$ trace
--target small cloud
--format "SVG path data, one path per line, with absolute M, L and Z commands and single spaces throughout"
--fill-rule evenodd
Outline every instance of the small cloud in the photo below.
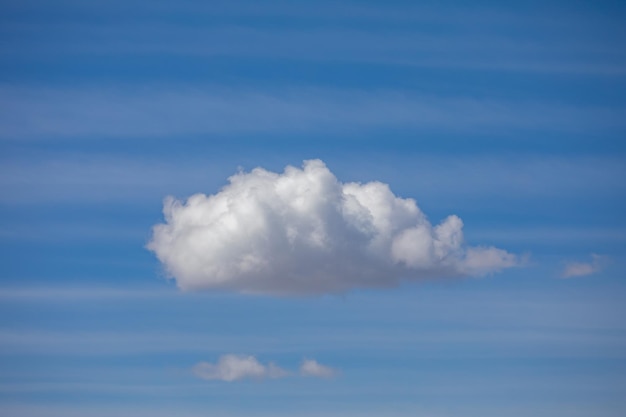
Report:
M 580 276 L 585 276 L 593 274 L 599 272 L 603 269 L 608 257 L 602 255 L 592 254 L 592 261 L 588 263 L 580 262 L 575 262 L 567 263 L 561 275 L 564 278 L 568 278 Z
M 251 355 L 224 354 L 215 363 L 205 362 L 200 362 L 193 366 L 192 371 L 195 376 L 201 379 L 231 382 L 247 379 L 276 379 L 291 376 L 298 373 L 289 371 L 278 366 L 272 362 L 263 364 Z M 299 370 L 299 374 L 304 377 L 330 378 L 338 374 L 337 370 L 327 366 L 319 364 L 316 360 L 306 359 L 301 364 Z
M 300 373 L 302 376 L 311 377 L 330 378 L 336 375 L 337 371 L 330 367 L 323 365 L 319 364 L 316 360 L 309 359 L 305 359 L 302 363 L 300 367 Z
M 230 382 L 245 379 L 251 379 L 280 378 L 288 376 L 289 372 L 270 362 L 266 365 L 261 364 L 254 356 L 227 354 L 221 356 L 216 363 L 202 362 L 195 365 L 192 369 L 193 373 L 199 378 L 207 380 L 218 380 Z
M 464 243 L 462 219 L 452 214 L 437 225 L 432 225 L 413 199 L 397 197 L 387 184 L 381 182 L 359 183 L 341 183 L 321 160 L 305 161 L 302 168 L 288 166 L 281 174 L 257 168 L 248 173 L 240 172 L 229 178 L 229 183 L 214 195 L 196 194 L 183 201 L 167 198 L 164 205 L 165 224 L 156 225 L 147 248 L 155 253 L 169 274 L 182 290 L 225 290 L 243 293 L 291 295 L 304 295 L 346 292 L 356 288 L 397 286 L 401 281 L 451 277 L 481 276 L 520 265 L 519 257 L 504 250 L 487 246 L 469 246 Z

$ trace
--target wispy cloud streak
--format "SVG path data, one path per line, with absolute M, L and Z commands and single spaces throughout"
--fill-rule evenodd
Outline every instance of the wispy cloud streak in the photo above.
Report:
M 222 184 L 222 179 L 230 175 L 236 167 L 231 164 L 219 161 L 208 164 L 202 158 L 192 157 L 184 159 L 99 157 L 88 154 L 43 154 L 38 156 L 0 160 L 0 204 L 73 203 L 94 203 L 99 202 L 133 204 L 148 201 L 159 203 L 165 194 L 184 196 L 205 188 L 218 189 Z M 502 197 L 510 196 L 552 198 L 568 195 L 612 195 L 626 190 L 626 183 L 620 179 L 626 176 L 626 167 L 621 158 L 611 156 L 595 157 L 525 156 L 501 158 L 486 156 L 442 156 L 411 154 L 404 158 L 396 157 L 392 164 L 378 163 L 385 155 L 377 155 L 374 163 L 363 159 L 351 161 L 350 170 L 352 177 L 371 180 L 377 178 L 402 186 L 406 179 L 400 172 L 411 169 L 417 172 L 411 183 L 412 192 L 419 192 L 420 196 L 448 197 L 452 194 L 461 196 Z M 4 233 L 19 232 L 19 225 L 7 225 Z M 463 204 L 470 205 L 477 200 L 468 200 Z M 360 139 L 354 137 L 355 145 Z M 88 233 L 88 228 L 83 230 L 83 234 Z M 128 237 L 132 231 L 126 231 Z
M 0 118 L 0 138 L 13 140 L 54 138 L 125 137 L 163 137 L 185 134 L 213 134 L 329 132 L 400 128 L 422 131 L 458 132 L 463 131 L 510 130 L 566 132 L 580 132 L 592 129 L 609 132 L 626 126 L 626 109 L 615 107 L 580 107 L 539 102 L 522 102 L 467 98 L 422 96 L 398 91 L 371 91 L 324 89 L 306 89 L 275 91 L 244 91 L 204 88 L 188 89 L 183 88 L 109 89 L 37 89 L 0 86 L 0 105 L 4 110 Z
M 208 21 L 202 26 L 182 25 L 168 17 L 168 12 L 156 6 L 150 7 L 150 17 L 133 22 L 117 22 L 111 19 L 99 19 L 98 24 L 86 24 L 77 19 L 67 18 L 43 25 L 39 20 L 32 23 L 5 24 L 5 30 L 11 34 L 12 42 L 3 45 L 2 51 L 5 55 L 15 57 L 31 54 L 42 56 L 67 55 L 124 55 L 128 54 L 190 56 L 209 58 L 226 57 L 297 59 L 309 61 L 376 63 L 389 65 L 533 72 L 621 75 L 626 71 L 626 60 L 617 44 L 612 45 L 593 33 L 598 26 L 620 32 L 615 20 L 602 16 L 592 19 L 588 9 L 584 16 L 559 16 L 560 31 L 554 31 L 555 19 L 508 12 L 484 11 L 462 8 L 374 7 L 352 4 L 328 4 L 313 8 L 264 3 L 263 9 L 250 3 L 239 6 L 177 7 L 176 12 L 202 17 Z M 72 6 L 80 12 L 102 16 L 113 12 L 121 6 L 81 8 L 78 4 Z M 427 25 L 415 25 L 410 22 L 436 23 L 438 28 L 449 26 L 449 31 L 434 31 Z M 265 22 L 272 19 L 292 23 L 288 25 L 269 25 Z M 293 26 L 293 19 L 305 18 L 300 27 Z M 222 18 L 230 23 L 221 25 L 212 20 Z M 377 30 L 362 26 L 378 22 Z M 129 13 L 133 7 L 125 4 L 124 13 Z M 510 34 L 511 29 L 517 29 L 518 33 Z M 508 30 L 501 29 L 504 21 Z M 587 27 L 587 31 L 580 31 L 581 26 Z M 531 25 L 536 31 L 526 30 Z
M 170 297 L 177 297 L 178 293 L 173 289 L 170 291 L 163 289 L 143 289 L 99 287 L 14 287 L 4 287 L 0 289 L 0 300 L 11 301 L 56 301 L 60 302 L 114 299 L 146 299 Z

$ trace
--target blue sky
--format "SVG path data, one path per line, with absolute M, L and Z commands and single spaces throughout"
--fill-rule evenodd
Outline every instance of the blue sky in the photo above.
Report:
M 624 6 L 616 2 L 474 2 L 337 2 L 57 1 L 27 0 L 0 5 L 0 414 L 31 417 L 256 416 L 620 416 L 626 414 L 626 348 L 624 262 L 626 250 L 626 66 Z M 367 285 L 361 276 L 328 275 L 330 282 L 347 282 L 348 289 L 311 294 L 294 284 L 289 294 L 276 295 L 285 278 L 259 273 L 260 296 L 234 275 L 218 288 L 196 270 L 168 277 L 168 268 L 180 268 L 178 247 L 163 245 L 163 264 L 146 246 L 153 240 L 152 227 L 163 222 L 163 199 L 169 194 L 182 201 L 195 193 L 218 194 L 232 175 L 259 167 L 278 173 L 312 159 L 321 159 L 340 184 L 376 181 L 387 184 L 396 197 L 413 199 L 434 226 L 455 214 L 463 220 L 466 247 L 497 247 L 516 257 L 515 266 L 499 264 L 482 276 L 468 276 L 466 255 L 452 253 L 454 278 L 438 266 L 417 277 L 408 263 L 399 269 L 377 264 L 377 285 Z M 225 382 L 219 360 L 225 355 L 252 356 L 261 371 Z M 332 235 L 353 249 L 321 258 L 331 271 L 344 271 L 363 258 L 344 235 Z M 303 360 L 312 360 L 329 371 L 300 375 Z M 176 285 L 198 281 L 203 291 L 180 291 Z M 290 375 L 271 374 L 269 362 Z M 209 374 L 197 372 L 199 363 L 208 363 Z

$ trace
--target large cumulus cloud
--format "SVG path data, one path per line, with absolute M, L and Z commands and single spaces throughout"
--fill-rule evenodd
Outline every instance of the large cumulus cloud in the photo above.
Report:
M 503 250 L 492 247 L 469 247 L 464 245 L 461 218 L 452 215 L 436 226 L 431 225 L 414 200 L 394 196 L 388 185 L 379 182 L 359 183 L 341 183 L 321 160 L 304 161 L 302 169 L 289 166 L 280 174 L 260 168 L 235 174 L 221 191 L 214 195 L 196 194 L 183 201 L 168 197 L 164 204 L 165 223 L 155 226 L 148 248 L 154 252 L 170 275 L 182 290 L 217 289 L 248 293 L 281 294 L 314 294 L 343 292 L 360 287 L 387 287 L 397 285 L 400 281 L 442 277 L 482 275 L 516 265 L 517 257 Z

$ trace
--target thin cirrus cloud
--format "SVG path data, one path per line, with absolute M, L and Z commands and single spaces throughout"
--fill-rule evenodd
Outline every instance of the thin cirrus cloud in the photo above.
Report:
M 262 11 L 257 7 L 195 7 L 191 10 L 177 6 L 175 14 L 188 13 L 197 19 L 201 15 L 216 17 L 226 12 L 231 24 L 209 24 L 198 27 L 162 22 L 111 22 L 100 18 L 100 23 L 79 21 L 61 17 L 47 25 L 37 20 L 37 25 L 4 24 L 12 42 L 2 47 L 6 55 L 20 57 L 29 52 L 45 56 L 53 50 L 55 55 L 125 54 L 132 53 L 203 57 L 281 58 L 292 60 L 375 63 L 440 68 L 460 68 L 573 73 L 623 74 L 625 62 L 614 57 L 619 56 L 619 46 L 611 45 L 595 34 L 597 26 L 619 28 L 618 19 L 593 19 L 588 11 L 582 16 L 558 14 L 561 31 L 552 30 L 553 19 L 542 13 L 541 17 L 516 14 L 488 13 L 453 8 L 393 7 L 377 8 L 331 4 L 331 8 L 315 4 L 314 10 L 307 13 L 307 21 L 317 21 L 318 25 L 293 26 L 267 25 L 265 19 L 292 19 L 305 13 L 301 7 L 270 6 L 265 4 Z M 438 27 L 449 24 L 466 29 L 458 34 L 429 29 L 430 25 L 397 26 L 398 20 L 430 22 Z M 515 36 L 501 28 L 504 20 L 508 28 L 533 26 L 537 31 Z M 362 18 L 379 20 L 386 28 L 374 31 L 358 24 Z M 115 12 L 115 6 L 108 5 L 90 10 L 96 17 Z M 164 8 L 156 8 L 151 12 L 164 17 L 171 15 Z M 468 13 L 481 22 L 478 34 L 472 27 L 476 20 L 468 19 Z M 129 13 L 128 6 L 124 3 L 124 13 Z M 571 43 L 572 35 L 580 41 Z M 335 22 L 328 26 L 328 18 Z M 341 29 L 334 29 L 339 21 Z
M 566 264 L 561 274 L 562 278 L 568 278 L 584 276 L 595 274 L 603 270 L 607 260 L 606 256 L 595 254 L 591 254 L 592 259 L 591 262 L 571 262 Z
M 515 198 L 526 203 L 536 198 L 551 199 L 555 205 L 565 196 L 578 196 L 581 192 L 600 200 L 626 191 L 626 183 L 619 179 L 626 177 L 626 167 L 621 158 L 614 156 L 578 156 L 574 157 L 544 156 L 495 157 L 478 155 L 466 156 L 439 156 L 411 153 L 385 161 L 383 152 L 378 152 L 375 157 L 353 159 L 349 166 L 351 178 L 383 179 L 400 187 L 407 184 L 406 170 L 415 169 L 416 174 L 410 180 L 410 187 L 423 198 L 435 199 L 436 203 L 464 200 L 464 208 L 489 203 L 490 199 Z M 43 203 L 66 204 L 123 204 L 128 205 L 153 204 L 167 194 L 182 196 L 190 195 L 205 187 L 217 189 L 232 171 L 234 164 L 223 161 L 207 166 L 205 157 L 179 159 L 94 157 L 88 154 L 56 155 L 46 154 L 26 158 L 0 157 L 0 203 L 8 205 L 39 205 Z M 144 239 L 147 229 L 142 225 L 120 228 L 118 224 L 94 225 L 74 219 L 61 225 L 12 222 L 0 232 L 0 238 L 32 239 L 47 240 L 59 237 L 75 239 L 97 235 L 99 239 Z M 500 227 L 480 238 L 498 241 L 516 239 L 517 235 L 531 242 L 544 241 L 543 231 L 526 227 L 515 230 L 505 230 Z M 592 231 L 592 239 L 608 237 L 612 240 L 624 240 L 626 234 L 618 228 Z M 574 230 L 570 235 L 572 239 L 587 238 Z M 346 164 L 346 158 L 339 156 L 332 162 Z M 559 233 L 552 228 L 552 239 Z M 569 239 L 564 233 L 559 236 Z
M 257 168 L 248 173 L 240 172 L 229 179 L 230 183 L 215 195 L 195 194 L 183 202 L 168 196 L 164 204 L 165 223 L 154 226 L 153 235 L 146 248 L 155 253 L 167 272 L 182 290 L 223 290 L 244 293 L 282 295 L 307 295 L 345 292 L 357 288 L 393 287 L 405 280 L 484 275 L 521 264 L 518 256 L 494 247 L 464 245 L 461 219 L 453 214 L 434 227 L 412 199 L 400 198 L 393 194 L 388 185 L 380 182 L 358 183 L 341 183 L 321 160 L 305 161 L 302 169 L 288 166 L 282 174 Z
M 626 191 L 626 183 L 619 178 L 626 177 L 626 167 L 621 158 L 614 156 L 543 156 L 495 157 L 478 155 L 466 156 L 439 156 L 411 153 L 385 161 L 380 151 L 375 157 L 361 158 L 350 161 L 351 176 L 357 178 L 384 178 L 386 182 L 401 184 L 406 181 L 405 170 L 414 169 L 418 175 L 411 178 L 411 187 L 419 191 L 423 199 L 426 195 L 439 201 L 452 196 L 449 190 L 454 189 L 454 196 L 466 196 L 488 198 L 516 197 L 525 199 L 540 198 L 556 198 L 566 195 L 577 196 L 582 192 L 590 196 L 612 196 Z M 0 204 L 40 204 L 44 202 L 65 203 L 115 203 L 134 204 L 162 199 L 163 194 L 190 195 L 202 187 L 218 188 L 221 183 L 218 179 L 227 177 L 232 171 L 233 165 L 226 162 L 207 165 L 203 157 L 179 159 L 100 157 L 84 153 L 60 155 L 44 153 L 26 158 L 0 157 Z M 14 234 L 23 238 L 33 234 L 42 237 L 41 227 L 32 231 L 18 230 L 21 226 L 17 223 L 4 228 L 0 235 Z M 50 230 L 50 235 L 57 236 L 73 231 L 85 235 L 96 228 L 92 225 L 62 225 L 66 231 Z M 107 224 L 103 239 L 116 233 Z M 483 199 L 467 198 L 465 204 L 475 204 Z M 515 236 L 510 231 L 506 231 L 496 238 Z M 127 236 L 136 232 L 127 229 L 119 232 Z M 612 229 L 612 234 L 619 238 L 620 230 Z M 523 227 L 523 232 L 528 235 L 533 231 Z M 346 157 L 336 159 L 346 163 Z M 145 232 L 142 228 L 138 234 Z
M 264 364 L 259 361 L 255 356 L 248 355 L 224 354 L 215 363 L 205 362 L 198 363 L 192 368 L 192 372 L 199 378 L 207 380 L 216 380 L 230 382 L 248 379 L 274 379 L 283 378 L 294 374 L 282 368 L 271 362 Z M 335 376 L 337 372 L 333 368 L 319 364 L 317 361 L 308 359 L 303 361 L 300 367 L 300 375 L 310 377 L 329 378 Z
M 294 90 L 248 91 L 208 88 L 162 88 L 146 86 L 135 90 L 127 88 L 39 89 L 0 85 L 0 105 L 5 109 L 0 115 L 0 138 L 9 140 L 36 139 L 63 137 L 84 139 L 90 137 L 164 137 L 183 134 L 219 134 L 325 132 L 330 131 L 367 131 L 373 129 L 402 128 L 421 131 L 449 131 L 508 129 L 578 132 L 593 129 L 608 131 L 624 128 L 625 112 L 624 108 L 581 107 L 542 102 L 521 102 L 486 98 L 479 100 L 467 97 L 438 97 L 391 90 L 369 92 L 341 89 L 299 88 Z

